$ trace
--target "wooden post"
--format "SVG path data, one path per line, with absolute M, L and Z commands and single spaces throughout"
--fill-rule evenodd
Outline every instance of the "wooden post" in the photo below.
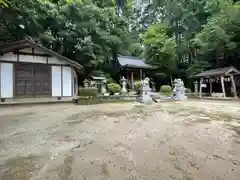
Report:
M 144 71 L 142 74 L 143 79 L 145 79 L 146 76 Z
M 202 96 L 202 88 L 203 78 L 201 78 L 200 81 L 199 94 L 200 99 Z
M 134 82 L 133 76 L 133 72 L 131 70 L 131 82 L 132 90 L 134 89 L 133 85 L 134 87 L 134 83 L 133 80 Z
M 232 87 L 233 88 L 233 92 L 235 99 L 237 96 L 237 94 L 235 81 L 233 75 L 230 75 Z
M 224 83 L 224 78 L 225 77 L 221 76 L 221 82 L 222 90 L 224 98 L 226 98 L 225 88 Z
M 140 82 L 143 78 L 142 73 L 142 69 L 140 69 Z
M 210 87 L 210 96 L 212 96 L 212 83 L 211 79 L 209 79 Z

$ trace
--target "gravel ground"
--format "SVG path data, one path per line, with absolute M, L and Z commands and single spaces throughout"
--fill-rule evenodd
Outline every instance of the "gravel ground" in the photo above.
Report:
M 190 100 L 192 101 L 169 102 L 147 106 L 133 104 L 129 103 L 80 106 L 69 104 L 49 105 L 1 108 L 0 113 L 0 180 L 73 180 L 176 180 L 239 180 L 240 174 L 240 102 L 231 102 Z

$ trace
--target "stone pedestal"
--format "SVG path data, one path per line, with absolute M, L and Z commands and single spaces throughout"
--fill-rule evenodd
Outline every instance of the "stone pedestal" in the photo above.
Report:
M 194 83 L 194 92 L 197 93 L 198 93 L 198 82 L 196 80 Z
M 101 93 L 104 94 L 107 92 L 106 88 L 107 80 L 102 80 L 101 85 Z
M 174 100 L 183 100 L 187 99 L 186 95 L 185 94 L 185 89 L 183 81 L 180 79 L 175 79 L 174 82 L 173 97 Z
M 142 82 L 141 80 L 140 96 L 141 103 L 147 104 L 151 104 L 153 101 L 151 95 L 151 88 L 149 86 L 149 78 L 145 78 Z
M 87 88 L 91 85 L 88 84 L 90 84 L 89 80 L 86 79 L 82 82 L 84 83 L 84 87 Z
M 121 94 L 122 92 L 122 94 L 126 94 L 128 92 L 126 88 L 127 83 L 127 79 L 125 79 L 124 75 L 121 80 L 122 86 Z

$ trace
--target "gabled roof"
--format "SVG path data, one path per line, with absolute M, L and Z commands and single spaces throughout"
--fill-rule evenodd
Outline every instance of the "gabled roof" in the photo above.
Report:
M 84 67 L 78 63 L 71 60 L 55 52 L 40 45 L 32 41 L 28 40 L 20 40 L 22 41 L 17 41 L 3 45 L 0 46 L 0 55 L 3 54 L 17 50 L 24 49 L 24 48 L 33 47 L 39 49 L 52 56 L 54 56 L 58 58 L 66 61 L 72 66 L 78 69 L 80 69 Z
M 121 66 L 124 67 L 140 68 L 147 69 L 153 69 L 156 68 L 152 66 L 145 63 L 144 60 L 134 57 L 130 56 L 123 56 L 119 55 L 118 57 L 118 61 Z
M 193 76 L 194 77 L 202 77 L 217 76 L 221 76 L 225 75 L 234 74 L 232 75 L 240 74 L 240 71 L 239 71 L 235 68 L 232 66 L 223 68 L 215 69 L 214 69 L 202 72 Z

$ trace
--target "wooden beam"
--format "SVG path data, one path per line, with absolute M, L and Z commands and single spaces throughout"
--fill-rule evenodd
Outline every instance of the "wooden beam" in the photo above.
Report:
M 210 89 L 210 96 L 212 96 L 212 83 L 211 79 L 209 79 Z
M 226 95 L 224 82 L 224 78 L 225 77 L 221 76 L 221 82 L 222 90 L 224 98 L 226 98 Z
M 237 95 L 237 94 L 235 81 L 233 75 L 230 75 L 232 87 L 233 89 L 233 94 L 236 99 Z
M 27 55 L 34 56 L 47 57 L 51 57 L 51 56 L 47 54 L 35 53 L 22 52 L 18 51 L 19 52 L 14 52 L 14 54 L 21 55 Z
M 203 78 L 200 79 L 199 93 L 199 96 L 201 99 L 202 95 L 202 88 Z
M 20 54 L 16 53 L 17 57 L 17 62 L 19 62 L 19 58 L 20 60 L 19 56 L 19 55 Z

